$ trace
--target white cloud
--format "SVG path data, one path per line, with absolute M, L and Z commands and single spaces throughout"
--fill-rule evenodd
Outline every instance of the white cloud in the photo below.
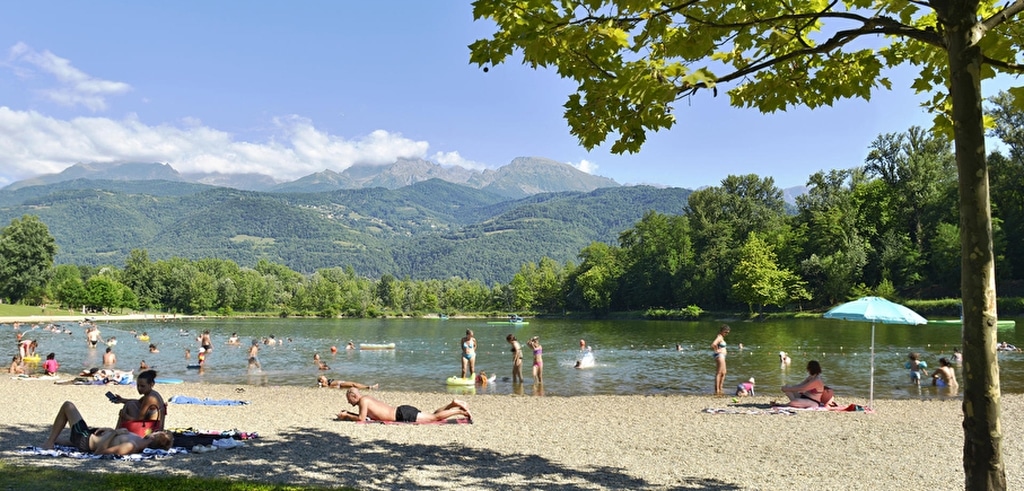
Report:
M 56 87 L 37 90 L 42 96 L 60 105 L 72 107 L 83 106 L 93 111 L 105 110 L 107 106 L 106 97 L 127 92 L 133 88 L 127 83 L 97 79 L 72 66 L 69 60 L 59 57 L 48 51 L 39 52 L 24 43 L 20 42 L 10 48 L 8 62 L 9 66 L 21 77 L 28 77 L 33 74 L 31 66 L 54 77 L 59 85 Z
M 570 165 L 583 172 L 590 174 L 594 174 L 598 168 L 597 164 L 584 159 L 577 164 L 570 162 L 566 162 Z
M 265 142 L 238 141 L 231 134 L 205 126 L 198 120 L 188 119 L 179 126 L 167 125 L 150 126 L 131 116 L 118 120 L 96 117 L 81 117 L 62 121 L 33 111 L 18 111 L 0 105 L 0 185 L 41 174 L 58 172 L 78 162 L 167 162 L 180 172 L 261 173 L 283 180 L 290 180 L 327 169 L 339 172 L 355 164 L 389 164 L 400 158 L 425 158 L 429 147 L 428 142 L 410 140 L 396 133 L 378 130 L 357 139 L 347 139 L 320 131 L 307 119 L 293 116 L 274 120 L 277 132 Z
M 481 171 L 487 168 L 485 164 L 463 158 L 458 151 L 453 151 L 451 152 L 437 152 L 430 158 L 433 160 L 444 166 L 458 166 L 472 170 L 479 170 Z

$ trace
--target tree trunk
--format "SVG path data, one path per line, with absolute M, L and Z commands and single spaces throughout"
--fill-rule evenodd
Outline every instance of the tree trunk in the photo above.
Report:
M 1006 490 L 1006 477 L 1001 451 L 999 371 L 996 348 L 996 300 L 994 259 L 988 176 L 986 161 L 980 79 L 982 52 L 976 41 L 971 39 L 976 22 L 977 1 L 953 0 L 939 3 L 947 8 L 937 11 L 945 29 L 949 62 L 955 148 L 959 180 L 963 321 L 963 425 L 965 437 L 963 455 L 966 490 Z

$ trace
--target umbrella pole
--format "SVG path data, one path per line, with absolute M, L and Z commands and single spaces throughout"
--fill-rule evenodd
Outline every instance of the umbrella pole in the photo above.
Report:
M 869 397 L 869 403 L 868 408 L 873 410 L 873 393 L 874 385 L 873 381 L 874 377 L 875 338 L 875 324 L 876 323 L 872 322 L 871 342 L 870 367 L 870 374 Z

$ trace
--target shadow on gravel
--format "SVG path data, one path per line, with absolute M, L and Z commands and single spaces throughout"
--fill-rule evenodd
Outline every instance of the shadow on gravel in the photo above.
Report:
M 255 440 L 243 448 L 133 462 L 124 462 L 35 456 L 13 457 L 13 450 L 28 445 L 38 445 L 45 437 L 45 427 L 22 428 L 0 428 L 0 448 L 6 461 L 18 465 L 40 465 L 95 472 L 129 472 L 159 475 L 180 474 L 281 484 L 322 486 L 326 487 L 349 486 L 360 490 L 383 489 L 490 489 L 589 490 L 597 488 L 616 489 L 727 490 L 742 489 L 736 484 L 713 479 L 683 478 L 672 484 L 653 483 L 627 474 L 613 465 L 581 468 L 570 467 L 535 455 L 505 454 L 453 444 L 443 447 L 378 440 L 368 443 L 354 443 L 351 438 L 325 431 L 300 429 L 281 433 L 272 442 Z

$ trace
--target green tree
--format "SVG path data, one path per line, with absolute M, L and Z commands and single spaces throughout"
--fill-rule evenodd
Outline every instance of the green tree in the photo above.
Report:
M 884 184 L 888 195 L 886 200 L 890 207 L 887 214 L 890 219 L 877 230 L 877 236 L 872 239 L 881 269 L 881 277 L 893 280 L 897 287 L 905 288 L 918 282 L 924 269 L 924 258 L 930 246 L 926 238 L 932 236 L 938 223 L 947 219 L 950 209 L 946 207 L 946 197 L 954 193 L 956 178 L 955 161 L 946 138 L 937 136 L 915 126 L 906 132 L 881 135 L 872 143 L 864 165 L 867 176 L 877 176 Z
M 732 290 L 734 296 L 748 305 L 751 313 L 755 313 L 753 306 L 758 305 L 759 311 L 766 305 L 782 306 L 790 300 L 790 291 L 789 286 L 797 280 L 797 276 L 787 269 L 780 268 L 776 261 L 776 254 L 765 241 L 752 232 L 741 249 L 739 262 L 734 270 Z
M 803 243 L 803 256 L 798 267 L 819 303 L 831 304 L 841 299 L 845 300 L 847 294 L 860 278 L 861 273 L 867 262 L 866 251 L 867 243 L 862 234 L 858 220 L 860 209 L 855 193 L 858 183 L 863 181 L 863 173 L 846 170 L 834 170 L 827 173 L 819 172 L 811 175 L 807 183 L 809 191 L 797 198 L 798 213 L 795 219 L 796 227 Z
M 623 253 L 623 294 L 627 309 L 653 307 L 669 307 L 686 303 L 687 285 L 693 269 L 694 253 L 691 243 L 689 224 L 685 216 L 668 216 L 649 210 L 635 226 L 619 234 L 619 243 Z
M 156 308 L 159 304 L 159 300 L 162 294 L 161 290 L 162 286 L 159 282 L 159 277 L 156 273 L 154 263 L 150 261 L 148 251 L 144 249 L 132 249 L 125 261 L 125 266 L 122 272 L 123 283 L 135 292 L 140 306 L 145 309 Z
M 1008 147 L 1009 155 L 1005 156 L 999 153 L 991 154 L 989 161 L 991 172 L 992 199 L 993 215 L 1001 218 L 1004 224 L 1003 228 L 1006 232 L 1006 241 L 1011 244 L 1024 244 L 1024 111 L 1019 107 L 1019 103 L 1010 93 L 1002 92 L 989 100 L 993 107 L 990 113 L 995 124 L 991 135 L 997 137 Z M 1017 279 L 1024 277 L 1024 247 L 1013 247 L 1006 250 L 1006 262 L 997 264 L 997 269 L 1002 273 L 1009 273 Z
M 743 176 L 727 176 L 720 186 L 707 188 L 693 192 L 689 197 L 685 213 L 691 230 L 693 247 L 695 251 L 695 289 L 701 296 L 694 298 L 701 304 L 724 306 L 728 303 L 732 271 L 738 260 L 739 249 L 751 232 L 764 233 L 781 227 L 785 221 L 782 191 L 775 187 L 773 178 L 763 178 L 750 174 Z
M 32 291 L 45 286 L 57 251 L 57 246 L 47 227 L 37 216 L 23 215 L 21 219 L 15 219 L 6 227 L 0 231 L 0 298 L 5 298 L 14 303 L 18 302 Z
M 86 304 L 86 292 L 80 269 L 74 265 L 63 264 L 55 267 L 53 275 L 49 283 L 51 297 L 65 307 L 76 309 Z
M 473 18 L 494 21 L 495 34 L 470 44 L 472 62 L 485 66 L 498 65 L 517 52 L 530 67 L 553 67 L 579 85 L 565 104 L 567 123 L 585 148 L 594 148 L 614 134 L 613 152 L 639 151 L 649 131 L 671 128 L 676 121 L 673 103 L 706 89 L 717 93 L 720 86 L 733 85 L 727 92 L 732 105 L 772 112 L 800 104 L 814 109 L 844 98 L 870 98 L 873 91 L 892 86 L 882 71 L 905 64 L 919 69 L 912 88 L 933 95 L 926 106 L 937 114 L 936 127 L 954 135 L 960 203 L 964 364 L 964 463 L 966 489 L 1006 489 L 1006 478 L 1001 449 L 999 372 L 994 329 L 986 328 L 996 321 L 995 265 L 983 115 L 981 83 L 998 73 L 1022 71 L 1016 59 L 1024 41 L 1024 33 L 1014 22 L 1024 9 L 1024 0 L 867 1 L 861 0 L 794 2 L 718 0 L 678 1 L 595 0 L 587 2 L 540 0 L 476 0 Z
M 119 287 L 119 283 L 105 275 L 94 275 L 85 282 L 87 305 L 95 309 L 108 310 L 120 305 L 123 293 Z
M 619 248 L 595 241 L 582 250 L 579 255 L 581 263 L 575 272 L 575 285 L 587 308 L 597 313 L 602 314 L 607 312 L 611 306 L 614 298 L 617 293 L 622 271 Z

